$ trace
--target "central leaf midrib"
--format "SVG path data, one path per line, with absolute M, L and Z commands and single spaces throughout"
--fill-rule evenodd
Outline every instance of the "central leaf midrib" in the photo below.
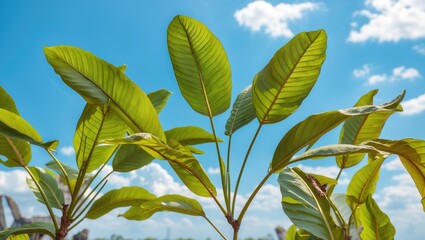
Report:
M 308 50 L 314 42 L 320 36 L 320 32 L 314 40 L 310 39 L 310 37 L 307 33 L 307 36 L 311 42 L 308 45 L 305 51 L 301 54 L 300 58 L 296 61 L 296 63 L 292 69 L 291 69 L 285 82 L 280 87 L 276 96 L 273 100 L 266 112 L 263 118 L 260 122 L 262 124 L 264 124 L 266 121 L 272 108 L 275 104 L 281 93 L 283 88 L 285 87 L 294 71 Z M 273 59 L 268 63 L 269 65 Z

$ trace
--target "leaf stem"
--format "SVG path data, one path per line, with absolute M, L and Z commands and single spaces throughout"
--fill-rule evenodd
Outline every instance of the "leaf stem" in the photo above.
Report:
M 227 159 L 226 166 L 226 177 L 227 189 L 226 189 L 229 202 L 227 205 L 230 206 L 232 205 L 231 193 L 231 189 L 230 172 L 230 163 L 231 147 L 232 137 L 232 133 L 230 133 L 228 140 Z M 232 218 L 233 216 L 233 210 L 228 208 L 227 211 L 230 212 L 231 210 L 232 214 Z
M 264 124 L 260 123 L 250 144 L 244 159 L 240 170 L 238 178 L 236 183 L 235 190 L 233 197 L 232 206 L 232 218 L 235 210 L 235 205 L 238 191 L 240 183 L 245 166 L 251 151 L 254 144 L 261 129 L 261 128 L 263 125 Z
M 63 167 L 61 163 L 52 153 L 49 149 L 45 148 L 45 149 L 51 157 L 59 167 L 62 173 L 63 174 L 66 181 L 66 183 L 68 187 L 69 191 L 71 195 L 73 194 L 69 178 L 67 173 Z
M 227 239 L 219 230 L 210 220 L 207 216 L 203 216 L 206 220 L 217 232 L 223 239 Z

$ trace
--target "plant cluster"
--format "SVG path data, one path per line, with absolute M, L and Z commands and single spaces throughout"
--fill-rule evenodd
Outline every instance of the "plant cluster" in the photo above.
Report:
M 279 49 L 264 68 L 255 75 L 251 85 L 238 94 L 225 127 L 228 142 L 225 159 L 213 118 L 229 109 L 231 102 L 232 85 L 230 65 L 225 51 L 217 37 L 205 26 L 196 20 L 185 16 L 176 16 L 169 25 L 167 33 L 168 49 L 176 79 L 181 93 L 192 109 L 210 120 L 212 133 L 195 126 L 178 127 L 164 131 L 157 116 L 166 104 L 170 93 L 163 89 L 147 94 L 125 75 L 125 66 L 115 66 L 82 49 L 69 46 L 46 47 L 44 51 L 48 62 L 65 83 L 87 101 L 77 125 L 74 140 L 77 170 L 63 163 L 53 153 L 59 142 L 44 142 L 35 129 L 21 117 L 11 97 L 0 87 L 0 145 L 1 163 L 7 167 L 21 167 L 29 174 L 28 184 L 36 199 L 46 205 L 52 219 L 52 223 L 34 223 L 0 232 L 0 239 L 27 238 L 30 233 L 42 233 L 59 240 L 64 239 L 70 231 L 85 219 L 98 219 L 117 207 L 129 207 L 121 216 L 130 220 L 144 220 L 161 211 L 169 211 L 205 218 L 222 238 L 227 239 L 207 216 L 199 202 L 186 196 L 172 194 L 156 196 L 140 186 L 129 186 L 112 190 L 97 198 L 107 182 L 108 177 L 115 172 L 127 172 L 144 167 L 155 159 L 167 162 L 190 191 L 199 196 L 213 199 L 233 230 L 233 239 L 237 239 L 244 216 L 257 193 L 271 176 L 277 175 L 282 195 L 282 209 L 294 224 L 288 232 L 285 239 L 394 239 L 395 230 L 386 214 L 382 212 L 372 197 L 378 180 L 380 167 L 391 154 L 396 154 L 413 179 L 425 203 L 425 141 L 417 139 L 386 140 L 378 138 L 386 121 L 394 112 L 402 111 L 400 104 L 405 92 L 388 103 L 374 105 L 375 90 L 363 95 L 353 107 L 341 110 L 335 110 L 311 115 L 291 128 L 278 143 L 266 175 L 255 188 L 240 212 L 236 212 L 235 205 L 242 176 L 253 146 L 262 127 L 284 120 L 296 111 L 310 92 L 319 76 L 326 54 L 327 36 L 324 30 L 300 33 Z M 230 167 L 234 160 L 230 153 L 233 134 L 252 121 L 256 121 L 258 126 L 246 152 L 237 178 L 231 178 Z M 218 200 L 217 189 L 195 155 L 203 153 L 195 145 L 213 142 L 216 148 L 223 198 Z M 340 173 L 336 179 L 305 172 L 289 165 L 306 160 L 316 160 L 326 157 L 335 157 Z M 343 170 L 355 166 L 364 159 L 367 154 L 367 163 L 353 177 L 345 194 L 332 193 Z M 42 148 L 53 158 L 44 168 L 29 165 L 31 158 L 31 144 Z M 320 138 L 343 123 L 338 144 L 312 148 Z M 59 188 L 56 178 L 60 178 L 70 193 L 69 201 Z M 100 179 L 99 174 L 108 162 L 112 162 L 112 171 Z M 55 211 L 60 213 L 60 221 L 56 218 Z

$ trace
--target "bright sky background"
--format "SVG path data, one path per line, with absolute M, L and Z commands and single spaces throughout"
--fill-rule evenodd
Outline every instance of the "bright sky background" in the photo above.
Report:
M 240 206 L 264 175 L 277 144 L 287 130 L 310 114 L 351 107 L 362 94 L 376 88 L 380 89 L 375 102 L 380 103 L 388 101 L 406 89 L 407 93 L 403 105 L 405 112 L 394 116 L 388 121 L 381 138 L 394 139 L 409 137 L 425 139 L 423 123 L 425 118 L 425 0 L 295 1 L 225 1 L 221 0 L 129 1 L 50 1 L 0 1 L 0 84 L 15 100 L 22 116 L 30 122 L 46 140 L 60 139 L 57 157 L 68 164 L 75 165 L 75 156 L 71 145 L 76 124 L 84 105 L 83 99 L 64 84 L 45 59 L 42 46 L 71 45 L 85 49 L 115 65 L 127 64 L 127 75 L 147 92 L 165 88 L 173 92 L 168 104 L 160 116 L 164 129 L 169 129 L 177 126 L 198 125 L 210 130 L 208 119 L 194 113 L 180 95 L 168 55 L 166 41 L 166 28 L 176 14 L 194 17 L 208 26 L 221 41 L 228 55 L 233 75 L 233 99 L 247 86 L 278 49 L 297 33 L 324 28 L 328 35 L 327 59 L 315 87 L 298 111 L 284 122 L 264 127 L 250 157 L 241 188 Z M 380 184 L 375 196 L 380 207 L 388 213 L 397 230 L 396 239 L 423 239 L 425 220 L 416 187 L 395 157 L 390 157 L 382 168 Z M 183 237 L 220 239 L 213 230 L 203 219 L 163 212 L 145 222 L 131 222 L 115 216 L 125 210 L 120 209 L 96 221 L 86 221 L 77 229 L 90 228 L 90 237 L 108 237 L 114 233 L 134 238 L 156 237 L 165 238 L 168 227 L 172 238 Z M 275 225 L 291 226 L 280 205 L 280 193 L 275 176 L 270 179 L 252 205 L 242 224 L 240 237 L 274 235 Z M 158 195 L 169 193 L 190 193 L 164 163 L 155 161 L 152 165 L 129 174 L 113 174 L 107 186 L 111 189 L 126 185 L 143 186 Z M 25 174 L 19 168 L 11 170 L 0 165 L 0 192 L 15 197 L 25 215 L 47 215 L 45 209 L 35 201 L 25 182 Z M 257 124 L 254 122 L 234 135 L 231 171 L 236 174 Z M 321 173 L 333 177 L 337 175 L 334 159 L 302 162 L 303 170 Z M 215 152 L 211 146 L 202 146 L 207 153 L 199 158 L 215 183 L 220 187 Z M 231 229 L 210 200 L 200 199 L 211 219 L 230 237 Z M 40 149 L 34 148 L 32 165 L 41 165 L 50 160 Z M 224 127 L 230 110 L 214 119 L 221 137 L 225 140 Z M 328 133 L 318 145 L 337 143 L 339 130 Z M 355 169 L 343 173 L 338 191 L 344 191 Z M 223 152 L 227 144 L 222 144 Z

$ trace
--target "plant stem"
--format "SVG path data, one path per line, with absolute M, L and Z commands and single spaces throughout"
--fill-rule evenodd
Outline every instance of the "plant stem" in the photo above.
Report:
M 102 185 L 100 189 L 99 190 L 95 195 L 89 202 L 82 210 L 80 213 L 78 213 L 76 217 L 72 219 L 77 219 L 81 217 L 82 214 L 86 211 L 89 206 L 91 206 L 92 202 L 95 200 L 98 195 L 102 190 L 104 188 L 108 181 L 106 180 Z M 78 222 L 73 226 L 79 225 L 78 224 L 82 221 L 80 221 Z M 81 220 L 85 219 L 84 216 Z M 80 206 L 83 205 L 82 203 Z M 94 190 L 93 191 L 94 193 Z
M 208 223 L 212 226 L 223 239 L 227 239 L 219 230 L 210 220 L 208 217 L 204 216 L 204 217 Z
M 230 206 L 232 205 L 231 193 L 231 189 L 230 172 L 230 158 L 232 137 L 232 133 L 230 133 L 228 140 L 227 158 L 226 167 L 227 165 L 226 172 L 226 176 L 227 190 L 226 188 L 228 198 L 229 200 L 228 206 Z M 229 213 L 231 209 L 227 209 L 227 210 Z M 233 209 L 232 212 L 232 218 L 233 216 Z
M 224 198 L 226 205 L 227 212 L 225 213 L 229 212 L 230 208 L 229 201 L 229 196 L 227 195 L 227 191 L 225 175 L 225 169 L 222 168 L 226 166 L 223 166 L 221 157 L 220 150 L 218 143 L 218 140 L 215 129 L 213 119 L 211 116 L 212 115 L 211 113 L 209 118 L 212 129 L 212 131 L 214 136 L 216 149 L 218 157 L 218 162 L 220 169 L 221 180 Z
M 251 150 L 253 146 L 260 131 L 263 124 L 261 123 L 260 123 L 250 144 L 244 159 L 240 170 L 238 178 L 236 183 L 235 190 L 233 197 L 232 206 L 232 218 L 235 210 L 235 205 L 238 191 L 240 183 L 248 157 L 249 157 Z
M 46 148 L 47 149 L 45 149 L 55 162 L 59 167 L 62 173 L 63 174 L 66 181 L 66 183 L 68 187 L 69 191 L 71 195 L 73 194 L 72 189 L 71 187 L 69 178 L 67 173 L 63 167 L 60 161 L 54 156 L 50 150 Z
M 342 165 L 343 166 L 341 166 L 337 176 L 335 180 L 338 182 L 339 179 L 341 175 L 343 170 L 345 167 L 345 162 L 344 160 Z M 335 187 L 335 185 L 334 185 L 330 186 L 330 187 L 327 192 L 327 196 L 329 196 L 329 198 L 332 194 Z

